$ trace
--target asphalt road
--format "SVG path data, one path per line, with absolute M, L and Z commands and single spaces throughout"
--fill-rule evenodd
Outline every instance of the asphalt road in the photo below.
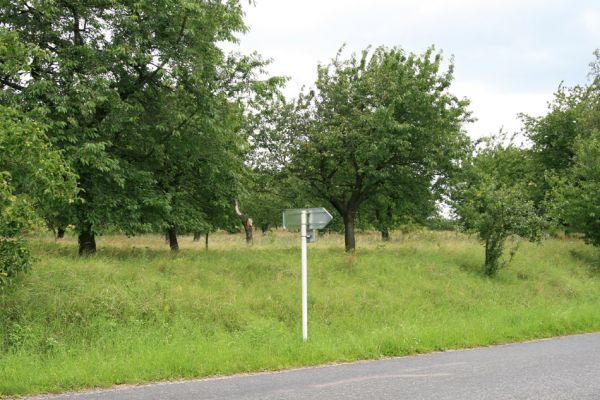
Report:
M 428 399 L 443 400 L 506 399 L 555 399 L 600 400 L 600 333 L 532 342 L 424 355 L 293 370 L 274 373 L 264 373 L 180 382 L 164 383 L 47 397 L 52 399 L 103 400 L 127 400 L 258 399 L 262 400 L 281 399 Z

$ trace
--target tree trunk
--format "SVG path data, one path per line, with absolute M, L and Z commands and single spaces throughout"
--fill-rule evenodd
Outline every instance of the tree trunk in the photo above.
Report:
M 240 219 L 245 231 L 246 239 L 247 244 L 251 244 L 253 241 L 253 220 L 246 215 L 244 214 L 240 211 L 238 203 L 236 199 L 235 204 L 235 209 L 236 213 Z
M 79 256 L 85 256 L 92 255 L 96 253 L 96 245 L 95 236 L 91 226 L 88 226 L 81 230 L 78 237 L 79 248 L 78 252 Z
M 64 237 L 65 233 L 65 228 L 63 227 L 58 227 L 57 230 L 56 238 L 59 239 L 65 238 Z
M 375 209 L 375 225 L 379 230 L 381 234 L 382 241 L 389 241 L 389 232 L 387 228 L 386 228 L 382 219 L 381 210 L 381 209 L 378 205 Z
M 353 252 L 355 249 L 355 244 L 354 221 L 354 216 L 352 212 L 348 212 L 343 215 L 343 219 L 345 231 L 345 252 Z
M 388 229 L 384 229 L 380 231 L 382 232 L 381 233 L 382 241 L 387 242 L 390 240 L 390 236 L 389 231 Z
M 167 230 L 167 235 L 169 240 L 169 244 L 171 251 L 178 251 L 179 249 L 177 238 L 176 228 L 173 226 Z
M 246 242 L 248 244 L 252 244 L 253 242 L 253 230 L 252 219 L 248 218 L 246 221 L 242 221 L 245 230 Z
M 205 250 L 208 250 L 209 238 L 209 232 L 208 230 L 205 234 Z
M 500 267 L 501 267 L 500 260 L 503 252 L 504 244 L 506 238 L 501 236 L 492 236 L 487 238 L 485 242 L 485 274 L 489 276 L 494 276 L 497 272 Z
M 488 266 L 490 262 L 490 240 L 488 237 L 485 242 L 485 255 L 484 266 Z
M 200 232 L 195 232 L 194 235 L 193 240 L 194 242 L 198 242 L 200 240 L 201 234 Z

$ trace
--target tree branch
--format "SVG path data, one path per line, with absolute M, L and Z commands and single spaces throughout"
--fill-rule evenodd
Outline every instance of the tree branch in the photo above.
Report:
M 141 69 L 137 69 L 139 74 L 137 81 L 133 87 L 126 91 L 119 91 L 119 95 L 123 101 L 125 100 L 145 84 L 151 81 L 165 66 L 168 62 L 170 58 L 166 58 L 163 62 L 159 64 L 155 70 L 148 74 L 146 74 Z M 178 38 L 175 45 L 178 45 L 182 41 L 185 28 L 187 23 L 188 17 L 186 14 L 183 19 L 182 24 L 180 28 Z
M 26 88 L 24 86 L 11 82 L 6 78 L 5 77 L 1 77 L 0 80 L 0 84 L 4 85 L 16 90 L 22 91 Z

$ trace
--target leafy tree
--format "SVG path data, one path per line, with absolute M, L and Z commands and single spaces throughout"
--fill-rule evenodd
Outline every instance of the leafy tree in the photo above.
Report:
M 583 134 L 583 129 L 581 116 L 585 109 L 586 88 L 579 86 L 572 88 L 567 88 L 560 86 L 553 101 L 549 105 L 549 111 L 547 115 L 540 117 L 522 116 L 525 134 L 532 143 L 532 152 L 533 160 L 537 166 L 534 170 L 537 176 L 531 189 L 535 203 L 542 211 L 546 205 L 545 199 L 550 187 L 549 176 L 564 174 L 573 163 L 575 141 Z
M 17 273 L 27 270 L 31 264 L 31 259 L 23 238 L 25 233 L 41 224 L 39 214 L 47 202 L 67 202 L 73 199 L 75 192 L 75 176 L 65 165 L 63 158 L 49 143 L 44 131 L 44 126 L 33 121 L 16 107 L 0 106 L 0 287 L 10 283 Z M 35 55 L 44 56 L 38 49 L 28 47 L 19 41 L 17 35 L 0 28 L 0 60 L 4 61 L 0 66 L 0 75 L 9 76 L 20 70 L 29 70 L 28 60 Z
M 530 191 L 532 181 L 530 157 L 528 151 L 510 144 L 505 147 L 499 142 L 488 140 L 472 159 L 466 160 L 462 167 L 462 172 L 452 193 L 452 204 L 464 228 L 468 231 L 477 233 L 479 238 L 485 245 L 485 254 L 484 271 L 489 276 L 493 276 L 505 263 L 501 262 L 506 240 L 513 235 L 532 241 L 541 240 L 545 219 L 537 213 Z M 515 248 L 510 254 L 514 254 Z
M 396 202 L 400 191 L 424 186 L 428 189 L 434 181 L 440 184 L 454 168 L 456 160 L 461 157 L 468 140 L 461 127 L 468 119 L 467 100 L 458 99 L 448 91 L 453 78 L 453 65 L 443 72 L 441 54 L 429 48 L 423 55 L 409 54 L 398 48 L 387 49 L 380 46 L 372 52 L 366 50 L 343 61 L 340 51 L 329 66 L 319 66 L 315 90 L 300 95 L 294 117 L 290 119 L 290 142 L 282 147 L 288 150 L 289 169 L 305 183 L 314 195 L 330 203 L 343 219 L 346 251 L 353 251 L 355 247 L 355 221 L 357 213 L 366 202 L 382 193 Z M 414 193 L 427 193 L 429 190 L 418 190 Z M 395 185 L 399 190 L 387 190 Z
M 21 103 L 32 117 L 47 124 L 49 140 L 61 149 L 78 175 L 79 199 L 66 211 L 67 218 L 74 223 L 79 234 L 79 254 L 95 253 L 95 234 L 109 228 L 134 233 L 154 229 L 156 223 L 190 200 L 160 185 L 167 180 L 155 177 L 156 165 L 172 168 L 173 157 L 187 142 L 173 139 L 194 124 L 198 115 L 215 113 L 214 83 L 224 58 L 217 45 L 221 41 L 235 40 L 234 33 L 245 31 L 240 4 L 236 1 L 199 2 L 186 0 L 168 1 L 110 1 L 0 0 L 0 18 L 9 30 L 17 33 L 26 46 L 32 44 L 45 51 L 45 57 L 33 57 L 30 70 L 19 70 L 17 74 L 0 77 L 4 98 Z M 199 220 L 198 213 L 193 211 L 187 220 Z M 202 118 L 202 124 L 210 123 L 210 118 Z
M 240 170 L 243 166 L 243 154 L 239 151 L 241 138 L 230 122 L 230 107 L 225 100 L 212 99 L 207 107 L 201 110 L 196 106 L 193 98 L 186 99 L 185 90 L 174 90 L 161 103 L 152 117 L 157 122 L 153 125 L 159 128 L 165 139 L 162 143 L 157 143 L 153 165 L 149 165 L 157 182 L 157 186 L 163 195 L 167 205 L 160 212 L 150 216 L 157 229 L 166 230 L 172 250 L 178 250 L 177 232 L 205 232 L 209 230 L 209 212 L 215 212 L 214 202 L 219 200 L 217 195 L 222 194 L 221 186 L 228 184 L 234 190 L 236 186 L 234 182 L 226 182 L 235 169 Z M 233 109 L 231 113 L 239 113 Z M 227 201 L 234 196 L 229 195 Z
M 586 87 L 578 86 L 569 89 L 561 85 L 555 95 L 554 99 L 549 105 L 549 111 L 547 115 L 536 118 L 524 116 L 525 130 L 529 139 L 532 140 L 534 153 L 537 162 L 546 170 L 560 171 L 566 169 L 572 164 L 574 153 L 573 145 L 582 132 L 581 115 L 585 107 L 584 102 L 587 95 Z
M 544 200 L 551 189 L 551 181 L 560 177 L 565 177 L 575 161 L 576 146 L 580 139 L 589 137 L 591 132 L 595 129 L 600 129 L 600 50 L 595 52 L 596 59 L 591 65 L 590 77 L 592 82 L 588 85 L 579 85 L 572 87 L 566 87 L 561 84 L 556 92 L 546 115 L 539 117 L 522 116 L 524 124 L 524 132 L 532 143 L 532 147 L 536 174 L 535 184 L 531 187 L 537 206 L 544 211 L 548 203 Z
M 600 130 L 596 130 L 587 138 L 578 139 L 574 148 L 575 152 L 573 165 L 565 176 L 555 178 L 552 196 L 553 213 L 562 221 L 574 231 L 583 233 L 586 241 L 596 246 L 600 246 Z
M 561 174 L 555 174 L 551 176 L 552 188 L 550 199 L 552 214 L 571 230 L 582 233 L 586 241 L 596 246 L 600 245 L 600 139 L 600 50 L 595 51 L 596 60 L 591 63 L 590 82 L 585 91 L 585 95 L 576 106 L 577 110 L 579 131 L 571 146 L 572 153 L 570 166 Z

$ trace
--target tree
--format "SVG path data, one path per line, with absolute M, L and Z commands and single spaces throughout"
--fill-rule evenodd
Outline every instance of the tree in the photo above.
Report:
M 66 165 L 60 153 L 51 146 L 44 132 L 44 126 L 33 121 L 15 106 L 0 105 L 0 288 L 11 282 L 18 273 L 27 270 L 31 265 L 31 260 L 23 237 L 25 233 L 41 224 L 40 213 L 47 202 L 65 202 L 72 201 L 75 195 L 75 176 Z M 38 49 L 29 47 L 20 42 L 17 35 L 0 28 L 0 60 L 4 61 L 0 66 L 0 75 L 10 77 L 17 71 L 29 69 L 28 60 L 35 56 L 44 56 Z
M 598 49 L 595 53 L 596 60 L 590 64 L 590 84 L 571 87 L 566 87 L 561 84 L 556 92 L 546 115 L 539 117 L 522 116 L 525 134 L 532 143 L 533 157 L 536 164 L 537 179 L 531 189 L 537 206 L 543 211 L 548 204 L 546 198 L 551 190 L 551 181 L 569 176 L 569 170 L 574 164 L 577 143 L 582 139 L 589 137 L 592 131 L 600 128 L 600 52 Z
M 492 277 L 504 265 L 501 261 L 506 240 L 513 235 L 532 241 L 540 241 L 546 220 L 538 214 L 530 190 L 533 183 L 528 151 L 511 145 L 503 146 L 501 142 L 488 139 L 474 157 L 464 162 L 461 173 L 453 190 L 451 202 L 464 228 L 468 231 L 477 233 L 479 238 L 485 245 L 484 273 Z
M 600 246 L 600 130 L 595 130 L 589 137 L 579 139 L 574 146 L 575 153 L 572 166 L 566 175 L 561 177 L 555 177 L 552 194 L 553 214 L 572 230 L 582 233 L 586 241 L 596 246 Z
M 243 167 L 243 138 L 236 127 L 240 112 L 239 107 L 228 103 L 227 98 L 213 99 L 208 103 L 212 106 L 196 113 L 187 111 L 196 101 L 192 98 L 186 100 L 185 93 L 175 92 L 169 95 L 170 101 L 163 101 L 154 115 L 156 123 L 168 138 L 168 145 L 160 146 L 160 155 L 151 167 L 158 187 L 165 197 L 166 205 L 161 212 L 152 216 L 157 230 L 166 230 L 171 250 L 178 251 L 177 232 L 208 232 L 217 217 L 214 213 L 223 212 L 223 208 L 215 207 L 220 202 L 228 202 L 235 196 L 237 185 L 235 176 L 240 174 Z M 214 97 L 220 96 L 215 92 Z
M 107 228 L 117 229 L 129 234 L 151 230 L 173 207 L 173 194 L 162 188 L 153 173 L 156 166 L 165 164 L 164 154 L 173 154 L 180 143 L 172 138 L 180 131 L 153 117 L 163 117 L 167 114 L 157 101 L 162 100 L 177 107 L 171 114 L 175 124 L 184 124 L 203 113 L 210 114 L 214 107 L 212 85 L 218 72 L 216 67 L 223 62 L 223 55 L 217 45 L 221 41 L 235 40 L 234 34 L 245 30 L 241 5 L 236 1 L 197 2 L 188 0 L 119 2 L 109 1 L 71 1 L 37 0 L 33 1 L 1 0 L 0 5 L 0 18 L 9 30 L 17 33 L 26 46 L 32 44 L 45 51 L 46 57 L 33 57 L 29 71 L 21 70 L 11 76 L 0 76 L 4 97 L 20 103 L 31 117 L 48 125 L 47 133 L 50 141 L 61 150 L 78 175 L 78 199 L 65 213 L 79 233 L 79 253 L 83 255 L 96 252 L 95 234 Z
M 561 85 L 555 94 L 555 98 L 549 105 L 549 111 L 547 115 L 539 117 L 522 116 L 525 134 L 532 143 L 532 152 L 533 160 L 538 167 L 534 169 L 537 177 L 530 189 L 537 207 L 544 211 L 547 204 L 545 200 L 548 193 L 551 188 L 549 177 L 562 175 L 570 168 L 573 162 L 575 141 L 583 134 L 582 114 L 586 106 L 587 88 L 579 86 L 572 88 L 566 88 Z
M 23 238 L 25 233 L 42 225 L 40 214 L 47 202 L 67 202 L 72 200 L 75 195 L 75 177 L 66 166 L 59 152 L 52 148 L 45 135 L 43 127 L 32 121 L 16 109 L 0 106 L 0 287 L 10 282 L 16 274 L 29 268 L 31 264 L 30 257 Z
M 596 246 L 600 246 L 600 50 L 595 51 L 595 61 L 590 64 L 591 69 L 590 74 L 591 81 L 585 91 L 585 95 L 577 105 L 579 133 L 573 140 L 571 162 L 568 169 L 561 174 L 556 174 L 551 177 L 552 189 L 550 200 L 552 215 L 557 217 L 561 222 L 571 230 L 582 233 L 586 241 Z
M 590 65 L 589 84 L 567 88 L 560 86 L 547 114 L 538 118 L 525 117 L 525 131 L 531 141 L 535 165 L 535 184 L 531 186 L 538 209 L 547 214 L 548 219 L 569 231 L 582 233 L 586 241 L 595 245 L 600 245 L 598 211 L 599 198 L 598 193 L 598 132 L 600 132 L 600 50 L 595 50 L 595 59 Z
M 360 208 L 368 201 L 383 192 L 395 201 L 400 190 L 385 190 L 395 185 L 407 190 L 424 185 L 428 189 L 414 193 L 426 193 L 434 181 L 439 185 L 455 167 L 456 162 L 462 155 L 468 140 L 461 127 L 468 119 L 467 100 L 458 99 L 448 91 L 453 78 L 453 65 L 443 72 L 441 55 L 430 48 L 423 55 L 409 54 L 398 48 L 388 49 L 381 47 L 371 52 L 367 49 L 360 56 L 352 55 L 348 60 L 341 60 L 341 50 L 329 66 L 318 66 L 318 77 L 313 91 L 301 94 L 296 106 L 295 117 L 290 119 L 291 142 L 281 146 L 288 150 L 289 170 L 302 180 L 313 194 L 330 203 L 343 219 L 346 251 L 355 250 L 355 218 Z

